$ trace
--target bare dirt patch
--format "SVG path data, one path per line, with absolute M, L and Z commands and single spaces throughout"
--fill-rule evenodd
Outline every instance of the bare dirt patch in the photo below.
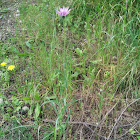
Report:
M 16 21 L 18 18 L 20 14 L 19 10 L 18 9 L 18 2 L 14 0 L 2 0 L 2 2 L 0 2 L 0 41 L 2 42 L 6 42 L 4 41 L 8 40 L 8 38 L 12 36 L 16 36 Z

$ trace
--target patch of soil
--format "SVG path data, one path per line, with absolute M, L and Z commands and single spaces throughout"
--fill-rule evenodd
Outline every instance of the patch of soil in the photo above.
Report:
M 5 41 L 9 39 L 8 38 L 12 36 L 16 36 L 16 32 L 15 34 L 16 28 L 16 20 L 19 18 L 20 12 L 18 9 L 18 5 L 19 5 L 17 1 L 15 0 L 2 0 L 0 3 L 0 42 L 7 42 Z

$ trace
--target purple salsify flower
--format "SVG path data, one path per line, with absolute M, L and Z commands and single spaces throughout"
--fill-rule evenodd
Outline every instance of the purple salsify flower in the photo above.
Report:
M 62 8 L 59 7 L 59 11 L 57 10 L 56 9 L 56 13 L 61 16 L 65 16 L 69 14 L 71 10 L 71 9 L 68 8 L 70 7 L 66 7 L 62 6 L 64 7 Z M 69 10 L 68 11 L 68 9 L 69 9 Z

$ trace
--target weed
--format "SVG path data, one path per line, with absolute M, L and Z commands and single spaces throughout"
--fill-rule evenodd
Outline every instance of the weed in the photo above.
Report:
M 137 118 L 138 110 L 137 112 L 139 96 L 140 72 L 139 62 L 140 58 L 139 39 L 139 6 L 138 1 L 126 0 L 128 1 L 98 0 L 68 0 L 64 1 L 52 0 L 19 1 L 18 8 L 19 17 L 16 20 L 16 36 L 9 37 L 6 42 L 0 42 L 0 59 L 1 63 L 0 70 L 0 90 L 1 121 L 1 138 L 6 138 L 15 139 L 23 135 L 25 139 L 81 139 L 99 139 L 103 138 L 106 139 L 123 137 L 123 133 L 132 138 L 137 131 L 136 120 L 127 118 Z M 121 112 L 123 107 L 126 107 L 131 104 L 133 109 L 127 112 L 125 108 L 126 114 Z M 131 130 L 129 126 L 124 130 L 126 122 L 136 127 Z M 8 9 L 2 6 L 1 13 L 8 14 Z M 119 113 L 123 116 L 123 120 L 120 119 Z M 27 130 L 31 132 L 31 136 L 26 132 Z M 8 128 L 6 129 L 5 123 L 8 123 Z M 115 123 L 118 117 L 118 124 Z M 12 121 L 7 121 L 12 117 Z M 131 137 L 127 132 L 131 132 Z M 62 7 L 57 11 L 58 7 Z M 89 125 L 90 123 L 97 125 Z M 13 136 L 14 132 L 17 135 Z M 70 9 L 63 7 L 69 7 Z M 136 102 L 132 101 L 136 99 Z

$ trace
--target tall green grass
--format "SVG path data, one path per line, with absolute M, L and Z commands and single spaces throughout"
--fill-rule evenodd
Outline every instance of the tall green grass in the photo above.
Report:
M 130 0 L 126 1 L 118 0 L 119 1 L 107 0 L 102 1 L 82 0 L 72 0 L 68 1 L 48 0 L 37 1 L 31 2 L 19 1 L 19 6 L 21 23 L 19 23 L 19 29 L 17 28 L 20 32 L 12 43 L 17 45 L 17 51 L 8 56 L 16 55 L 12 58 L 17 60 L 17 76 L 13 78 L 15 84 L 14 97 L 23 102 L 14 108 L 20 107 L 19 111 L 24 106 L 28 106 L 29 111 L 25 113 L 25 117 L 32 121 L 32 123 L 36 122 L 38 127 L 38 139 L 66 139 L 67 135 L 66 130 L 68 127 L 67 122 L 68 124 L 69 119 L 78 120 L 82 117 L 78 116 L 80 118 L 74 119 L 75 109 L 76 107 L 85 114 L 86 110 L 83 108 L 86 106 L 95 106 L 94 110 L 89 110 L 91 119 L 96 118 L 99 122 L 104 114 L 103 108 L 106 108 L 111 103 L 116 101 L 120 95 L 120 93 L 129 93 L 124 95 L 125 98 L 133 99 L 140 97 L 139 90 L 139 74 L 140 67 L 139 62 L 140 58 L 139 39 L 139 6 L 137 1 Z M 71 8 L 70 14 L 63 18 L 56 14 L 56 10 L 59 6 L 62 7 L 63 5 Z M 48 126 L 46 126 L 40 121 L 46 119 L 55 120 L 55 122 L 50 121 Z M 2 48 L 5 48 L 2 43 Z M 76 106 L 76 100 L 78 106 Z M 3 96 L 4 92 L 1 93 Z

